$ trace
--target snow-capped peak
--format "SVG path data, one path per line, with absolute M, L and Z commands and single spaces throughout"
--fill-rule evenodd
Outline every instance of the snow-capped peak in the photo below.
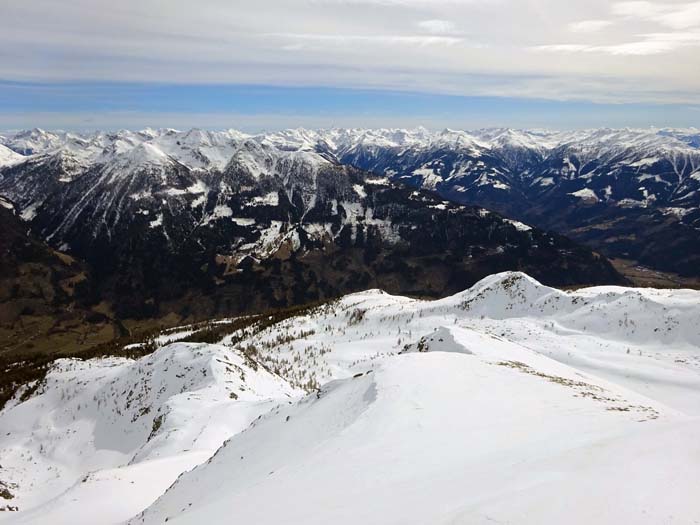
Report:
M 24 159 L 24 156 L 17 153 L 5 146 L 0 143 L 0 167 L 12 165 L 19 162 Z

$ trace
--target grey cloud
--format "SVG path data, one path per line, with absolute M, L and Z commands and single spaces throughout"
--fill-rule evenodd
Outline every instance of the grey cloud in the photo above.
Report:
M 688 93 L 700 93 L 700 68 L 694 67 L 700 28 L 700 2 L 640 1 L 613 2 L 606 0 L 571 2 L 552 0 L 272 0 L 261 2 L 210 0 L 205 3 L 182 0 L 125 0 L 117 3 L 104 0 L 26 0 L 22 2 L 4 2 L 0 24 L 0 80 L 106 80 L 172 83 L 247 83 L 283 85 L 321 85 L 415 90 L 466 95 L 496 94 L 563 99 L 688 102 Z M 511 77 L 520 79 L 514 87 Z

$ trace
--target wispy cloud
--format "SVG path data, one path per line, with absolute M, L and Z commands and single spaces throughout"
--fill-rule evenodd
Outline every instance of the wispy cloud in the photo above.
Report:
M 640 40 L 608 45 L 564 44 L 537 45 L 534 49 L 539 51 L 561 53 L 596 53 L 627 56 L 633 55 L 642 56 L 663 54 L 670 53 L 682 48 L 693 47 L 700 47 L 700 32 L 657 33 L 642 35 Z
M 448 35 L 456 33 L 456 27 L 454 23 L 450 21 L 446 20 L 436 19 L 432 19 L 428 20 L 425 20 L 418 22 L 417 26 L 422 30 L 430 33 L 444 35 Z
M 578 33 L 587 33 L 596 32 L 601 30 L 612 25 L 614 23 L 609 20 L 584 20 L 578 22 L 570 23 L 568 27 L 570 31 Z
M 686 102 L 700 91 L 700 68 L 695 67 L 700 27 L 700 2 L 684 0 L 562 2 L 558 0 L 271 0 L 256 2 L 168 0 L 167 5 L 155 1 L 61 0 L 35 0 L 3 3 L 0 16 L 0 80 L 65 81 L 119 81 L 185 84 L 244 84 L 411 90 L 420 92 L 477 96 L 492 94 L 538 98 L 633 102 Z
M 536 50 L 553 53 L 578 53 L 601 54 L 616 56 L 639 56 L 670 55 L 683 50 L 700 46 L 700 1 L 687 3 L 655 2 L 642 0 L 617 2 L 610 5 L 610 14 L 613 19 L 585 20 L 571 23 L 567 26 L 572 33 L 592 33 L 597 32 L 619 22 L 615 34 L 615 41 L 601 42 L 599 40 L 584 42 L 579 41 L 544 44 L 532 47 Z M 642 24 L 646 32 L 633 32 L 635 23 Z M 654 32 L 648 31 L 652 26 L 662 30 Z
M 616 15 L 622 16 L 633 19 L 640 19 L 662 24 L 673 29 L 685 29 L 700 26 L 700 2 L 679 3 L 642 1 L 626 1 L 613 4 L 612 8 L 612 12 Z
M 364 35 L 342 34 L 300 33 L 271 33 L 264 36 L 273 37 L 303 42 L 317 42 L 326 45 L 330 44 L 333 45 L 346 46 L 360 44 L 383 45 L 405 45 L 422 46 L 445 45 L 450 46 L 464 42 L 464 39 L 460 37 L 436 35 Z

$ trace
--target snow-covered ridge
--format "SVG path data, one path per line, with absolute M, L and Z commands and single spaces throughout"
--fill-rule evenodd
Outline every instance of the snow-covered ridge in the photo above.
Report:
M 197 129 L 178 131 L 170 129 L 133 131 L 121 130 L 117 132 L 71 133 L 53 133 L 39 129 L 0 137 L 1 152 L 8 150 L 18 155 L 14 160 L 40 156 L 67 155 L 79 160 L 86 167 L 93 165 L 113 165 L 134 168 L 151 164 L 166 164 L 170 162 L 177 162 L 191 169 L 208 169 L 223 170 L 229 162 L 243 151 L 250 150 L 250 144 L 254 142 L 270 154 L 284 156 L 284 151 L 274 146 L 262 136 L 252 136 L 234 130 L 222 131 L 208 131 Z
M 413 184 L 478 201 L 479 193 L 489 188 L 507 194 L 516 190 L 532 194 L 531 199 L 559 184 L 568 196 L 587 188 L 611 203 L 634 201 L 643 207 L 668 201 L 668 206 L 683 207 L 696 201 L 696 178 L 700 177 L 700 132 L 696 129 L 598 129 L 563 132 L 503 129 L 429 131 L 424 128 L 408 129 L 345 129 L 309 130 L 300 128 L 254 135 L 234 131 L 176 130 L 171 129 L 85 133 L 51 132 L 38 129 L 0 136 L 0 169 L 13 167 L 18 172 L 40 164 L 60 165 L 60 181 L 68 182 L 85 173 L 108 173 L 127 182 L 137 172 L 149 169 L 177 170 L 178 166 L 193 173 L 209 173 L 235 169 L 247 171 L 256 179 L 264 175 L 286 176 L 301 166 L 313 171 L 332 162 L 354 165 L 358 168 L 409 181 Z M 627 180 L 629 169 L 639 181 L 639 189 L 631 188 Z M 625 172 L 618 184 L 609 185 L 607 178 Z M 173 184 L 164 174 L 163 182 Z
M 21 155 L 1 144 L 0 145 L 0 167 L 9 166 L 19 162 L 25 158 Z
M 196 129 L 181 131 L 169 129 L 86 133 L 52 132 L 37 129 L 0 136 L 1 152 L 8 150 L 22 156 L 62 152 L 84 157 L 88 162 L 109 163 L 114 157 L 147 145 L 149 154 L 134 153 L 132 161 L 150 162 L 155 157 L 168 156 L 192 168 L 213 168 L 222 169 L 245 141 L 252 141 L 276 150 L 311 152 L 327 151 L 337 155 L 342 155 L 359 147 L 370 147 L 382 149 L 422 149 L 449 148 L 457 150 L 471 150 L 476 155 L 503 148 L 528 149 L 542 154 L 560 148 L 573 148 L 585 155 L 607 156 L 631 150 L 644 151 L 650 155 L 659 154 L 698 152 L 698 129 L 599 129 L 557 132 L 551 131 L 500 129 L 430 131 L 424 128 L 406 129 L 339 129 L 317 130 L 299 128 L 261 134 L 247 134 L 235 130 L 211 131 Z
M 55 496 L 79 494 L 89 479 L 106 488 L 111 483 L 127 483 L 131 474 L 154 468 L 169 473 L 161 480 L 151 479 L 153 485 L 139 487 L 128 497 L 141 498 L 155 497 L 170 484 L 168 478 L 207 459 L 229 436 L 243 430 L 257 414 L 276 399 L 299 396 L 299 390 L 229 348 L 213 345 L 174 342 L 137 361 L 117 358 L 87 360 L 63 359 L 57 361 L 41 385 L 40 394 L 23 403 L 10 402 L 2 413 L 3 436 L 0 440 L 3 460 L 2 480 L 20 480 L 18 497 L 11 502 L 23 509 L 44 503 Z
M 148 509 L 131 523 L 222 523 L 234 515 L 244 523 L 357 523 L 481 523 L 495 520 L 523 523 L 618 523 L 623 517 L 638 523 L 658 523 L 671 514 L 680 523 L 700 518 L 695 495 L 700 488 L 697 463 L 700 402 L 700 292 L 601 287 L 565 292 L 544 286 L 522 273 L 506 273 L 490 276 L 462 293 L 437 301 L 420 301 L 372 290 L 350 295 L 264 329 L 231 333 L 216 344 L 170 342 L 179 335 L 171 330 L 156 353 L 135 361 L 117 358 L 58 362 L 34 397 L 22 403 L 14 401 L 0 413 L 1 482 L 11 485 L 19 511 L 7 517 L 13 523 L 117 523 Z M 568 502 L 566 506 L 542 505 L 542 497 Z
M 560 183 L 569 195 L 583 188 L 601 192 L 608 177 L 625 172 L 624 178 L 603 192 L 606 201 L 635 200 L 646 206 L 664 201 L 679 201 L 683 207 L 697 190 L 693 181 L 700 176 L 700 131 L 695 129 L 598 129 L 560 132 L 536 130 L 495 129 L 430 131 L 424 128 L 408 129 L 343 129 L 311 130 L 301 128 L 254 135 L 235 131 L 175 130 L 171 129 L 85 133 L 49 132 L 38 129 L 0 136 L 0 168 L 33 163 L 61 162 L 67 166 L 65 181 L 99 167 L 124 178 L 134 171 L 156 166 L 172 168 L 178 165 L 194 172 L 218 172 L 235 167 L 248 171 L 255 177 L 288 171 L 290 166 L 304 164 L 312 169 L 330 162 L 339 162 L 412 182 L 430 189 L 470 195 L 488 188 L 508 192 L 517 190 L 533 193 L 532 198 Z M 631 169 L 641 185 L 639 189 L 629 188 L 626 174 Z

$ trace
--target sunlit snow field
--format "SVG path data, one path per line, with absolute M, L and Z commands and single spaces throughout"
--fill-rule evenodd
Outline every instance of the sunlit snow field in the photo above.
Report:
M 60 360 L 35 395 L 25 402 L 11 401 L 0 414 L 0 480 L 9 486 L 19 511 L 0 513 L 1 523 L 193 523 L 421 524 L 530 523 L 700 523 L 700 292 L 602 287 L 565 292 L 543 286 L 523 274 L 505 273 L 489 277 L 463 293 L 437 301 L 422 301 L 369 291 L 348 296 L 257 332 L 231 334 L 216 344 L 174 342 L 177 331 L 159 340 L 158 351 L 141 359 Z

